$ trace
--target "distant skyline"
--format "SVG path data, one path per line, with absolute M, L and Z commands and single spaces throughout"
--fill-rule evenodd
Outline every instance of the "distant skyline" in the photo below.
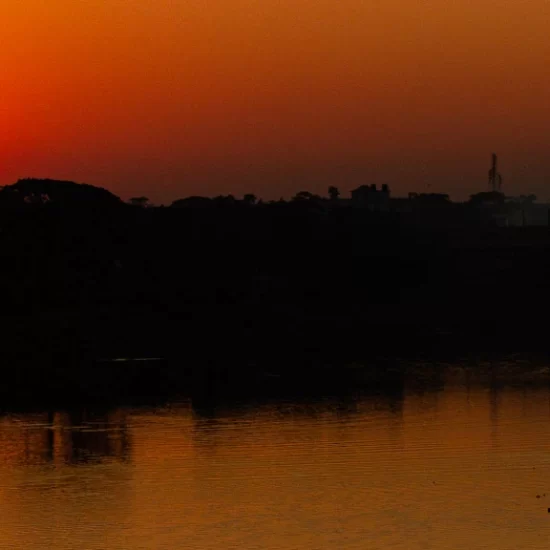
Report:
M 363 183 L 388 183 L 395 195 L 430 191 L 447 192 L 457 201 L 486 188 L 491 152 L 497 152 L 506 194 L 534 193 L 542 200 L 550 200 L 550 73 L 544 69 L 550 56 L 550 2 L 489 0 L 444 2 L 405 0 L 157 0 L 8 0 L 0 4 L 0 17 L 6 22 L 0 54 L 2 77 L 0 94 L 0 184 L 5 185 L 25 177 L 67 179 L 104 187 L 125 199 L 143 194 L 156 203 L 168 203 L 182 196 L 254 193 L 267 199 L 291 196 L 301 189 L 325 195 L 328 185 L 337 185 L 344 195 Z

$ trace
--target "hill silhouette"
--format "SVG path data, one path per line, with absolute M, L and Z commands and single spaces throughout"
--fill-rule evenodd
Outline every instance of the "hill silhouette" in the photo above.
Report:
M 102 207 L 121 205 L 121 199 L 109 191 L 105 189 L 86 184 L 80 184 L 73 182 L 48 179 L 27 178 L 18 180 L 15 184 L 3 187 L 0 191 L 0 204 L 20 205 L 25 204 L 39 204 L 52 203 L 73 208 L 80 206 L 88 207 L 101 205 Z

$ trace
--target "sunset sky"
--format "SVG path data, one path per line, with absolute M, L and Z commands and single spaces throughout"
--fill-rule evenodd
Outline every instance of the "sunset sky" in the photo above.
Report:
M 541 199 L 550 200 L 550 72 L 547 66 L 550 55 L 550 2 L 546 0 L 5 0 L 0 3 L 1 32 L 0 47 L 0 185 L 28 176 L 68 179 L 104 186 L 123 197 L 145 194 L 158 203 L 193 194 L 255 193 L 266 198 L 288 197 L 302 188 L 324 194 L 328 185 L 338 185 L 344 193 L 363 183 L 389 183 L 395 194 L 426 190 L 450 192 L 457 200 L 486 187 L 491 152 L 498 152 L 506 193 L 535 192 Z

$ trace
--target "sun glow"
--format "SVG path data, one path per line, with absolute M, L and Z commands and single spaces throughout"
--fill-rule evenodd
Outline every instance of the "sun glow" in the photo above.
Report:
M 170 0 L 27 0 L 23 3 L 9 0 L 0 6 L 0 16 L 6 23 L 1 42 L 0 122 L 2 129 L 0 179 L 3 184 L 28 175 L 74 179 L 108 187 L 119 194 L 143 193 L 161 200 L 193 193 L 246 192 L 277 196 L 302 188 L 323 191 L 329 182 L 348 188 L 367 179 L 391 181 L 397 190 L 406 191 L 428 182 L 440 185 L 443 171 L 448 192 L 466 192 L 464 181 L 479 185 L 490 151 L 497 150 L 506 163 L 507 184 L 519 186 L 528 175 L 536 186 L 545 180 L 543 145 L 550 135 L 550 76 L 543 69 L 550 52 L 546 31 L 550 22 L 550 4 L 542 0 L 521 3 L 490 0 L 463 2 L 346 0 L 336 3 L 325 0 L 233 0 L 229 2 Z

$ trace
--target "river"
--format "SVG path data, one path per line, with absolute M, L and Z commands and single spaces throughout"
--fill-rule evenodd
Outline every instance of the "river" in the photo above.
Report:
M 460 368 L 446 365 L 432 371 L 426 380 L 409 379 L 394 390 L 303 399 L 287 398 L 196 406 L 192 399 L 181 397 L 154 406 L 2 413 L 0 420 L 0 548 L 33 550 L 56 549 L 118 550 L 123 549 L 356 549 L 547 549 L 550 543 L 550 392 L 548 384 L 531 379 L 514 384 L 494 383 Z

